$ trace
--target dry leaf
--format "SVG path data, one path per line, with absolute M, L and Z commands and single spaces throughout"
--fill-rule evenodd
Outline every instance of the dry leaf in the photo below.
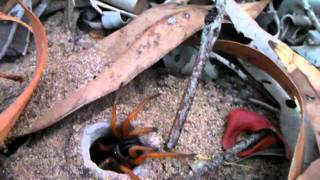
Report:
M 178 6 L 174 4 L 158 6 L 149 10 L 134 20 L 128 25 L 104 39 L 97 44 L 98 50 L 103 51 L 105 61 L 111 62 L 97 78 L 89 82 L 86 86 L 68 94 L 65 99 L 54 102 L 51 108 L 40 117 L 32 123 L 32 128 L 22 133 L 31 133 L 46 128 L 60 120 L 81 107 L 118 89 L 121 84 L 126 84 L 143 71 L 148 68 L 190 36 L 200 29 L 204 21 L 207 10 L 198 6 Z M 80 54 L 76 54 L 71 57 L 81 58 Z
M 319 81 L 316 77 L 318 73 L 314 69 L 310 69 L 311 65 L 307 65 L 302 59 L 298 64 L 293 66 L 300 66 L 298 68 L 294 68 L 294 73 L 290 64 L 285 63 L 291 61 L 289 55 L 288 60 L 284 60 L 283 58 L 279 59 L 278 55 L 272 50 L 269 44 L 270 40 L 276 43 L 281 43 L 280 41 L 266 32 L 245 12 L 240 9 L 239 5 L 232 0 L 227 0 L 226 10 L 236 29 L 252 40 L 250 44 L 265 54 L 276 63 L 284 65 L 288 71 L 289 75 L 293 80 L 299 88 L 301 92 L 300 105 L 301 110 L 303 115 L 302 118 L 300 130 L 289 174 L 289 179 L 294 179 L 303 171 L 304 156 L 310 154 L 304 152 L 306 143 L 309 148 L 313 142 L 306 142 L 305 127 L 309 119 L 315 129 L 316 124 L 313 122 L 318 121 L 316 117 L 314 112 L 310 113 L 311 109 L 315 109 L 319 108 L 318 100 L 317 93 L 318 95 Z M 311 106 L 307 99 L 309 96 L 309 94 L 313 102 Z M 292 57 L 296 58 L 298 55 L 290 54 L 292 59 Z M 320 142 L 316 134 L 317 141 L 319 147 Z M 310 72 L 304 72 L 310 70 Z M 303 110 L 306 109 L 306 112 Z
M 297 99 L 301 108 L 302 119 L 304 116 L 304 109 L 303 98 L 298 88 L 297 87 L 288 75 L 276 64 L 268 57 L 260 52 L 248 46 L 242 45 L 238 43 L 234 42 L 227 41 L 224 41 L 217 43 L 215 47 L 218 50 L 228 53 L 242 59 L 243 60 L 258 67 L 263 70 L 276 80 L 288 93 L 293 99 Z M 297 146 L 295 147 L 299 147 L 301 146 Z M 304 156 L 300 156 L 298 157 L 302 157 Z
M 12 136 L 19 136 L 35 132 L 48 127 L 57 122 L 78 109 L 87 104 L 118 89 L 121 83 L 127 83 L 140 73 L 152 65 L 177 46 L 183 41 L 201 28 L 204 22 L 204 18 L 207 12 L 207 7 L 203 6 L 178 6 L 174 4 L 168 4 L 153 8 L 145 12 L 125 27 L 117 31 L 99 42 L 93 49 L 95 49 L 97 56 L 101 56 L 108 65 L 104 71 L 94 80 L 90 82 L 84 87 L 68 94 L 66 98 L 52 103 L 51 109 L 43 109 L 44 113 L 31 122 L 30 129 L 23 129 Z M 74 55 L 69 58 L 82 58 L 84 52 Z
M 286 45 L 283 43 L 275 43 L 270 40 L 270 44 L 276 53 L 278 55 L 286 70 L 290 75 L 300 89 L 301 93 L 302 93 L 303 103 L 306 115 L 304 116 L 308 117 L 312 125 L 318 146 L 320 149 L 320 110 L 319 112 L 320 104 L 320 72 L 306 60 L 304 58 L 293 51 Z M 291 170 L 292 173 L 288 175 L 290 179 L 295 179 L 303 170 L 303 155 L 304 151 L 303 149 L 305 142 L 305 128 L 303 123 L 300 130 L 300 131 L 296 148 L 295 152 L 297 155 Z
M 7 21 L 11 21 L 16 22 L 20 24 L 24 27 L 25 27 L 30 31 L 32 32 L 32 27 L 31 27 L 27 24 L 19 19 L 15 17 L 7 15 L 1 12 L 0 13 L 0 20 Z
M 13 127 L 32 95 L 33 91 L 35 90 L 37 86 L 43 71 L 48 55 L 48 44 L 45 30 L 40 21 L 33 13 L 26 8 L 20 0 L 17 2 L 23 7 L 28 18 L 30 20 L 32 29 L 34 34 L 36 45 L 37 67 L 32 79 L 28 85 L 18 98 L 6 109 L 0 114 L 0 143 L 3 143 L 8 134 Z M 12 20 L 8 16 L 7 19 Z M 15 22 L 19 22 L 16 19 Z M 6 18 L 3 15 L 2 17 Z

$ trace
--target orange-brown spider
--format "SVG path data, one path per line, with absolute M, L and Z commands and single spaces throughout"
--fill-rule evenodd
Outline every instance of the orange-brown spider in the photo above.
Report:
M 117 127 L 117 115 L 116 111 L 117 101 L 117 97 L 112 107 L 111 130 L 112 132 L 110 136 L 98 139 L 93 145 L 90 150 L 92 159 L 102 168 L 106 170 L 112 170 L 118 172 L 122 172 L 127 174 L 133 179 L 137 180 L 140 178 L 134 174 L 132 170 L 135 166 L 139 165 L 149 158 L 162 158 L 185 157 L 189 157 L 193 155 L 188 154 L 184 154 L 169 152 L 156 152 L 157 149 L 143 145 L 139 139 L 139 136 L 152 132 L 157 131 L 157 129 L 152 127 L 139 128 L 131 129 L 130 122 L 136 118 L 138 114 L 145 106 L 150 100 L 157 97 L 159 95 L 155 95 L 147 98 L 140 102 L 138 106 L 132 111 L 121 125 Z M 99 156 L 100 160 L 94 160 Z

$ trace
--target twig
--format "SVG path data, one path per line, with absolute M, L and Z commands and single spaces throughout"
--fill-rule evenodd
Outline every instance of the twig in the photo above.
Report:
M 251 135 L 246 139 L 241 141 L 231 148 L 222 153 L 220 153 L 216 155 L 209 161 L 200 161 L 193 164 L 191 166 L 192 171 L 188 179 L 196 179 L 200 177 L 207 172 L 212 171 L 214 172 L 218 170 L 218 167 L 226 161 L 228 161 L 236 157 L 237 154 L 247 149 L 267 135 L 269 133 L 266 131 L 261 131 L 259 132 Z
M 278 113 L 281 111 L 277 108 L 276 108 L 273 106 L 267 103 L 266 103 L 254 98 L 249 98 L 248 100 L 253 103 L 261 106 L 264 107 L 264 108 L 276 113 Z
M 98 6 L 94 6 L 97 11 L 98 9 L 98 11 L 101 15 L 103 13 L 101 9 L 100 11 L 100 8 L 96 7 L 99 6 L 100 6 L 107 9 L 114 11 L 119 12 L 126 15 L 131 18 L 134 18 L 138 16 L 136 15 L 131 13 L 120 9 L 107 4 L 96 0 L 94 0 L 90 2 L 93 2 Z
M 311 21 L 318 32 L 320 32 L 320 23 L 315 13 L 311 7 L 308 0 L 302 0 L 302 2 L 301 2 L 306 13 Z
M 73 33 L 73 29 L 72 31 L 74 25 L 73 23 L 75 7 L 75 1 L 73 0 L 67 0 L 67 2 L 66 7 L 64 11 L 65 15 L 64 22 L 65 20 L 64 24 L 66 29 L 69 30 L 70 30 L 71 33 Z
M 167 0 L 163 3 L 173 3 L 182 4 L 186 4 L 191 0 Z
M 232 70 L 243 80 L 247 79 L 247 75 L 239 68 L 237 66 L 226 59 L 218 54 L 212 51 L 209 53 L 209 57 L 219 61 L 219 62 L 223 64 Z
M 230 162 L 226 161 L 222 164 L 225 165 L 236 166 L 248 169 L 253 169 L 253 167 L 251 166 L 240 164 L 234 162 Z
M 19 75 L 11 74 L 6 72 L 0 71 L 0 78 L 4 78 L 10 80 L 16 81 L 22 83 L 25 79 L 23 76 Z
M 170 149 L 175 147 L 179 139 L 183 127 L 194 98 L 199 78 L 200 77 L 204 67 L 206 59 L 208 58 L 208 55 L 218 37 L 221 28 L 221 24 L 225 13 L 224 8 L 225 10 L 225 0 L 217 0 L 213 9 L 209 11 L 208 15 L 206 16 L 205 23 L 206 24 L 202 32 L 200 49 L 189 81 L 178 110 L 167 141 L 165 146 Z

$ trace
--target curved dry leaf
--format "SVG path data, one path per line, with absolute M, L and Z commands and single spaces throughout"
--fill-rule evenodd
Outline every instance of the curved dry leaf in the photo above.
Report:
M 305 109 L 304 115 L 302 118 L 300 130 L 292 162 L 290 169 L 289 175 L 289 179 L 295 179 L 302 172 L 303 168 L 304 159 L 305 153 L 306 137 L 305 132 L 306 122 L 309 120 L 313 125 L 314 130 L 317 123 L 314 123 L 318 118 L 314 112 L 310 113 L 311 109 L 319 109 L 318 98 L 317 94 L 319 94 L 319 80 L 315 77 L 319 77 L 318 73 L 305 62 L 302 60 L 297 64 L 293 65 L 298 67 L 296 68 L 287 63 L 290 62 L 293 57 L 297 59 L 297 56 L 292 54 L 292 53 L 287 56 L 285 61 L 284 58 L 279 59 L 278 55 L 270 47 L 269 42 L 270 40 L 276 43 L 281 43 L 280 41 L 265 31 L 245 12 L 241 10 L 239 5 L 233 0 L 227 0 L 227 4 L 226 9 L 228 15 L 232 21 L 235 27 L 238 31 L 243 33 L 245 37 L 252 39 L 252 41 L 250 44 L 265 54 L 271 59 L 275 62 L 284 66 L 290 76 L 298 87 L 302 94 L 301 98 L 302 106 L 300 106 L 301 109 Z M 316 137 L 319 148 L 320 142 L 318 136 L 319 136 L 319 133 Z M 313 99 L 311 104 L 308 99 Z
M 134 20 L 128 25 L 112 34 L 99 42 L 97 46 L 103 47 L 104 53 L 107 54 L 108 61 L 112 63 L 106 67 L 102 73 L 94 80 L 90 81 L 86 86 L 70 93 L 66 98 L 55 102 L 52 107 L 34 122 L 31 127 L 25 134 L 32 133 L 50 126 L 83 106 L 112 92 L 118 89 L 121 84 L 126 84 L 143 71 L 155 63 L 161 58 L 186 39 L 200 29 L 204 21 L 207 10 L 198 6 L 178 6 L 174 4 L 158 6 L 149 10 Z
M 118 89 L 121 83 L 127 83 L 140 73 L 152 65 L 182 42 L 201 28 L 204 22 L 204 18 L 208 10 L 206 6 L 179 6 L 175 4 L 166 4 L 168 5 L 157 6 L 145 12 L 123 28 L 119 30 L 97 43 L 95 49 L 97 56 L 102 56 L 104 60 L 108 65 L 104 71 L 94 80 L 90 82 L 84 87 L 68 94 L 65 99 L 55 101 L 50 109 L 43 109 L 44 113 L 31 122 L 30 129 L 23 129 L 12 136 L 20 136 L 39 131 L 52 125 L 83 106 Z M 80 58 L 84 52 L 69 57 L 72 58 Z
M 1 12 L 0 13 L 0 20 L 7 21 L 11 21 L 16 22 L 20 24 L 24 27 L 25 27 L 30 31 L 32 32 L 32 27 L 31 27 L 27 24 L 19 19 L 15 17 L 7 15 Z
M 312 125 L 318 146 L 320 149 L 320 110 L 319 112 L 320 104 L 320 71 L 312 65 L 306 60 L 304 58 L 293 51 L 286 45 L 283 43 L 277 43 L 270 41 L 269 43 L 279 57 L 286 70 L 290 75 L 300 89 L 301 91 L 305 109 L 306 113 L 306 117 L 308 117 Z M 296 159 L 293 160 L 293 165 L 291 168 L 291 172 L 289 176 L 290 179 L 294 179 L 300 175 L 303 170 L 303 164 L 302 166 L 304 149 L 303 148 L 305 143 L 305 132 L 304 119 L 301 127 L 295 152 L 296 154 Z
M 276 80 L 282 87 L 282 88 L 286 90 L 290 96 L 294 99 L 298 98 L 300 104 L 302 105 L 302 102 L 298 88 L 288 75 L 273 61 L 267 56 L 266 55 L 251 47 L 243 44 L 232 41 L 222 40 L 220 40 L 215 44 L 214 49 L 224 52 L 242 59 L 247 62 L 254 65 L 259 68 L 263 70 Z
M 36 47 L 37 67 L 32 79 L 25 89 L 17 99 L 6 109 L 0 114 L 0 143 L 3 143 L 8 134 L 13 127 L 32 95 L 33 91 L 35 90 L 37 86 L 43 71 L 48 55 L 48 44 L 45 30 L 40 21 L 33 13 L 26 8 L 20 0 L 18 2 L 25 10 L 25 12 L 31 23 L 31 26 L 35 37 Z
M 266 89 L 280 105 L 279 123 L 282 133 L 287 141 L 291 151 L 294 152 L 296 144 L 297 144 L 297 140 L 301 126 L 301 115 L 299 106 L 290 106 L 289 102 L 294 102 L 284 89 L 269 75 L 258 68 L 251 65 L 245 64 L 242 60 L 242 64 L 244 64 L 244 68 L 259 82 L 263 85 Z M 304 157 L 303 161 L 305 166 L 309 165 L 314 159 L 318 157 L 319 152 L 316 146 L 316 141 L 312 127 L 309 117 L 305 117 L 305 140 L 304 153 Z
M 240 44 L 235 42 L 229 41 L 220 41 L 216 43 L 215 49 L 216 49 L 228 54 L 233 55 L 249 63 L 254 65 L 263 70 L 276 80 L 282 87 L 284 89 L 288 92 L 292 99 L 297 99 L 299 103 L 301 110 L 301 114 L 302 120 L 307 115 L 304 109 L 308 109 L 308 104 L 305 103 L 302 91 L 296 85 L 286 73 L 275 63 L 268 57 L 262 53 L 248 46 Z M 301 126 L 300 133 L 298 139 L 298 144 L 296 147 L 295 153 L 300 155 L 293 157 L 293 166 L 291 167 L 298 168 L 292 172 L 302 172 L 298 169 L 302 169 L 304 148 L 304 140 L 299 143 L 299 139 L 304 139 L 304 126 Z

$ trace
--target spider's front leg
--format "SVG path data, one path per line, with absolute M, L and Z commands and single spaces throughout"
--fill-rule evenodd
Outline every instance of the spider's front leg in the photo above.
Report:
M 129 175 L 131 179 L 136 180 L 140 180 L 140 178 L 136 175 L 134 174 L 132 170 L 125 166 L 121 165 L 120 164 L 119 168 L 121 171 Z
M 122 138 L 120 134 L 121 134 L 120 129 L 117 128 L 117 107 L 118 99 L 117 96 L 113 104 L 112 109 L 111 127 L 112 134 L 118 139 L 120 140 Z
M 146 146 L 135 145 L 131 147 L 130 147 L 128 151 L 128 152 L 130 156 L 130 157 L 135 158 L 138 156 L 138 151 L 145 153 L 152 152 L 152 151 L 156 151 L 156 148 L 154 148 Z
M 158 130 L 157 128 L 151 127 L 147 127 L 143 128 L 136 128 L 132 130 L 128 133 L 128 137 L 141 136 L 147 134 L 151 132 L 157 132 Z
M 117 162 L 116 160 L 112 158 L 109 158 L 107 159 L 100 164 L 99 167 L 109 167 L 113 169 L 115 169 L 122 172 L 127 174 L 129 175 L 131 179 L 136 180 L 140 180 L 140 179 L 137 175 L 136 176 L 130 168 Z
M 140 111 L 142 111 L 146 104 L 151 100 L 159 96 L 161 94 L 156 94 L 158 95 L 154 95 L 145 99 L 139 103 L 137 107 L 131 112 L 130 113 L 126 119 L 125 120 L 122 126 L 122 136 L 123 138 L 128 137 L 129 133 L 130 126 L 130 122 L 135 119 L 136 119 L 137 116 Z

